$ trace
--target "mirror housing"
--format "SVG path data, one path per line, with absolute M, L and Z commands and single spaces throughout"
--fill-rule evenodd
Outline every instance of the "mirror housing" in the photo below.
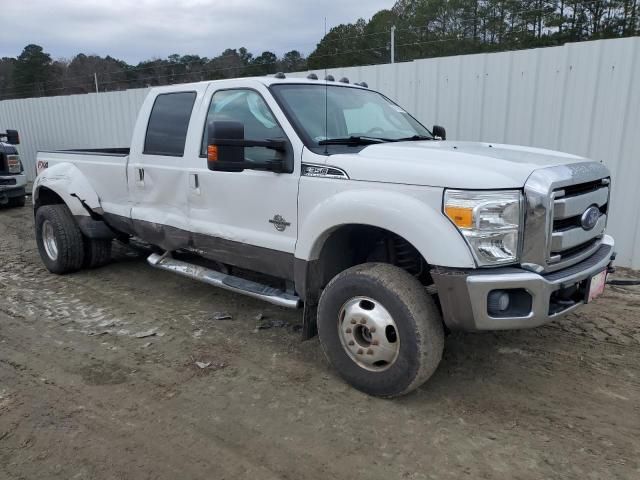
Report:
M 253 162 L 247 162 L 245 158 L 245 147 L 264 147 L 283 152 L 287 152 L 287 141 L 275 139 L 259 140 L 249 140 L 244 138 L 244 126 L 241 122 L 231 121 L 215 121 L 209 123 L 207 139 L 207 164 L 209 169 L 215 171 L 242 172 L 245 168 L 259 168 L 279 173 L 286 171 L 284 159 L 271 161 L 266 165 L 258 167 Z
M 433 135 L 437 138 L 441 139 L 442 140 L 446 140 L 446 131 L 444 127 L 438 125 L 434 125 L 432 131 Z
M 229 121 L 217 121 L 209 123 L 207 143 L 207 165 L 209 170 L 218 171 L 240 172 L 244 170 L 245 156 L 244 148 L 241 144 L 235 145 L 227 145 L 227 140 L 244 141 L 244 126 L 241 122 Z
M 8 129 L 5 134 L 0 134 L 0 137 L 6 137 L 7 141 L 7 143 L 14 145 L 16 145 L 20 144 L 19 134 L 17 130 L 12 130 Z

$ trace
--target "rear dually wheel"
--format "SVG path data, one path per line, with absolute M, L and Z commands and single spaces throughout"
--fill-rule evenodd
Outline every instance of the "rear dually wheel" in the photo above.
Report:
M 52 273 L 63 274 L 79 270 L 83 266 L 84 252 L 83 235 L 66 205 L 44 205 L 37 210 L 35 221 L 37 246 L 41 257 L 47 269 Z

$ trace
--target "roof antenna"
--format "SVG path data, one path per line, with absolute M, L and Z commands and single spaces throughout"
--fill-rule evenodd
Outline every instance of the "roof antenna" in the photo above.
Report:
M 329 139 L 328 138 L 328 89 L 327 70 L 327 66 L 328 58 L 329 57 L 325 56 L 325 140 Z M 326 39 L 327 33 L 327 20 L 324 16 L 324 35 Z M 329 144 L 325 143 L 325 149 L 324 154 L 328 157 L 328 145 Z

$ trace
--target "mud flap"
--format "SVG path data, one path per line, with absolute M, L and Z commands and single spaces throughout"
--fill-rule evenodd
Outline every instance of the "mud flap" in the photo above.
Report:
M 310 302 L 304 302 L 303 319 L 303 323 L 302 334 L 303 340 L 307 340 L 312 338 L 316 336 L 318 332 L 317 329 L 317 313 L 318 305 Z

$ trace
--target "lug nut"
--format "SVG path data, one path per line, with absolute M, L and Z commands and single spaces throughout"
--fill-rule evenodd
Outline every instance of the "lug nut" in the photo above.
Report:
M 360 321 L 361 324 L 366 324 L 366 319 L 364 318 L 363 317 Z
M 376 346 L 379 345 L 379 341 L 377 340 L 373 340 L 372 343 L 372 345 Z
M 352 340 L 348 342 L 349 347 L 350 346 L 353 346 L 354 345 L 354 341 Z
M 348 334 L 352 333 L 352 329 L 351 328 L 347 328 L 346 330 L 346 334 L 347 332 Z
M 351 324 L 356 324 L 357 323 L 355 319 L 351 319 Z
M 373 326 L 372 327 L 371 326 L 369 330 L 371 333 L 375 333 L 376 332 L 376 328 Z
M 363 354 L 363 349 L 358 349 L 357 352 L 357 354 L 361 354 L 359 355 Z
M 373 353 L 374 353 L 372 349 L 368 349 L 367 352 L 368 355 L 373 355 Z

